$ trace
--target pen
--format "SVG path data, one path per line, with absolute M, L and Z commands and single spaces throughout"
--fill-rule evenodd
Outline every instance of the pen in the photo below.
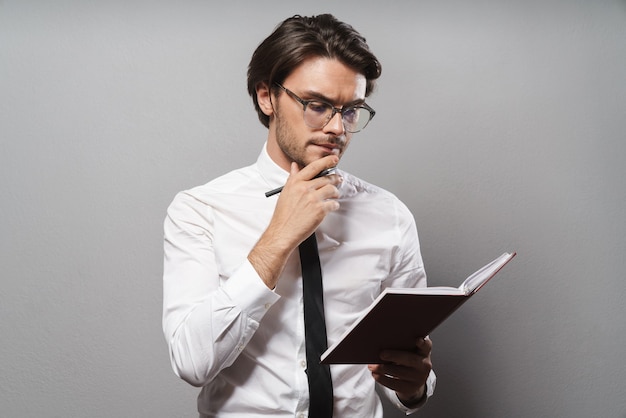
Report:
M 314 178 L 318 178 L 320 177 L 329 175 L 334 173 L 336 168 L 332 167 L 333 168 L 326 169 L 317 174 Z M 284 186 L 281 186 L 277 188 L 269 191 L 265 193 L 265 197 L 270 197 L 281 192 Z

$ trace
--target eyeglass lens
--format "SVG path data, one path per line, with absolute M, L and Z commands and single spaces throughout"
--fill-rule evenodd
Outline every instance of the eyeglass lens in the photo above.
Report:
M 317 129 L 326 125 L 334 115 L 335 111 L 331 105 L 320 102 L 310 102 L 304 112 L 305 122 L 311 127 Z M 371 114 L 368 109 L 360 107 L 349 107 L 344 109 L 341 113 L 342 118 L 345 128 L 348 132 L 357 132 L 363 129 L 368 123 L 371 118 Z

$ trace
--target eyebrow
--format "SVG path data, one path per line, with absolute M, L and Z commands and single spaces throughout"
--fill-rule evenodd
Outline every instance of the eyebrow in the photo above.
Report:
M 317 100 L 325 102 L 330 104 L 334 106 L 335 101 L 328 97 L 320 93 L 315 91 L 310 90 L 302 93 L 302 96 L 312 98 L 306 100 Z M 365 99 L 357 99 L 350 102 L 344 103 L 340 105 L 343 107 L 347 107 L 361 105 L 365 103 Z

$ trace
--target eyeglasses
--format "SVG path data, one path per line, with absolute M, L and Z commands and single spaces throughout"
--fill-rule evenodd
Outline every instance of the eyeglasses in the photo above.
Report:
M 358 105 L 347 106 L 342 108 L 337 108 L 326 102 L 318 100 L 304 100 L 288 89 L 278 83 L 274 83 L 291 97 L 303 106 L 303 115 L 306 125 L 313 129 L 320 129 L 327 125 L 332 118 L 339 112 L 341 115 L 344 128 L 347 132 L 354 133 L 358 132 L 364 129 L 375 114 L 375 111 L 365 103 Z

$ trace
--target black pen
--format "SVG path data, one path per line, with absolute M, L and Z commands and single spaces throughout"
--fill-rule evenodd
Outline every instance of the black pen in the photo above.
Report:
M 332 167 L 324 170 L 317 174 L 313 179 L 329 175 L 334 173 L 336 169 L 336 167 Z M 265 197 L 270 197 L 281 192 L 284 186 L 281 186 L 277 188 L 269 191 L 265 193 Z

